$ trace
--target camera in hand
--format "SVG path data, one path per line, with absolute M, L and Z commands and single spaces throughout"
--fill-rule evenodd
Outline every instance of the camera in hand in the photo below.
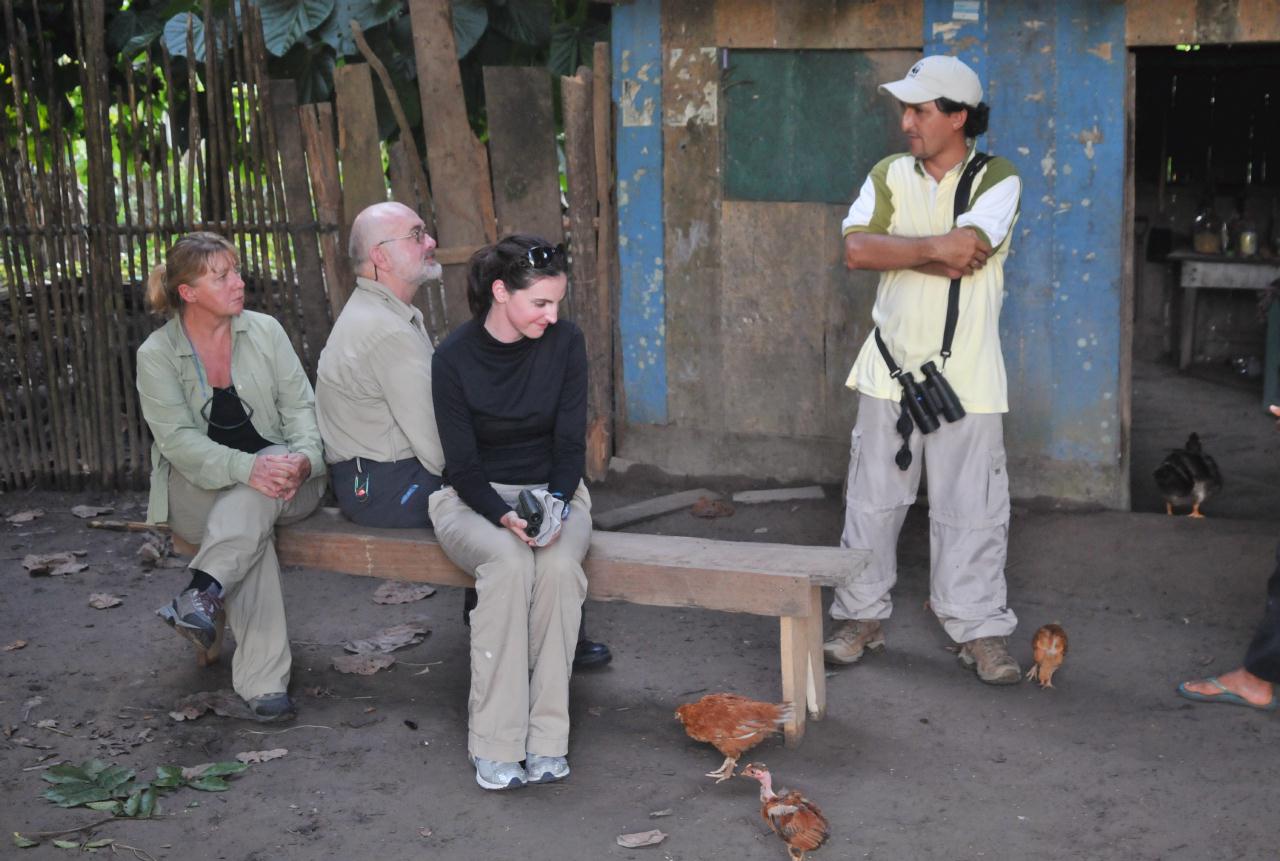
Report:
M 536 537 L 541 529 L 543 518 L 543 510 L 537 499 L 529 489 L 524 489 L 519 492 L 517 499 L 516 514 L 527 523 L 524 530 L 529 537 Z
M 922 434 L 932 433 L 941 426 L 940 417 L 950 423 L 958 421 L 965 416 L 965 412 L 957 396 L 934 362 L 930 361 L 921 366 L 923 380 L 918 384 L 909 372 L 902 372 L 898 378 L 904 392 L 904 404 L 916 426 Z

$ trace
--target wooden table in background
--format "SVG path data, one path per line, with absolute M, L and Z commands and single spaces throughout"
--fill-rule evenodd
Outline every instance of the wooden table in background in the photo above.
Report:
M 1280 277 L 1280 260 L 1256 257 L 1246 258 L 1196 254 L 1187 249 L 1169 253 L 1168 260 L 1180 262 L 1179 284 L 1182 289 L 1180 340 L 1178 366 L 1181 371 L 1189 365 L 1193 354 L 1197 297 L 1200 290 L 1263 290 L 1273 281 Z M 1269 323 L 1266 350 L 1266 372 L 1268 381 L 1276 374 L 1277 348 Z M 1272 385 L 1268 383 L 1266 389 L 1270 393 Z

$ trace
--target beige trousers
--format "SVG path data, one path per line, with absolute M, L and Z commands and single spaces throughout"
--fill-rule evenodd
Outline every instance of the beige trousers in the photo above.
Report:
M 189 566 L 207 573 L 222 585 L 227 620 L 237 644 L 232 664 L 233 688 L 245 701 L 264 694 L 286 692 L 292 666 L 278 562 L 274 547 L 274 525 L 300 520 L 316 510 L 325 489 L 325 475 L 309 478 L 289 502 L 270 498 L 241 483 L 217 490 L 205 490 L 190 483 L 177 469 L 169 469 L 169 525 L 176 534 L 201 548 Z M 262 453 L 287 453 L 285 446 L 271 446 Z
M 581 483 L 571 503 L 571 514 L 558 539 L 545 548 L 530 548 L 503 527 L 495 526 L 464 503 L 451 486 L 431 494 L 428 511 L 437 537 L 450 560 L 475 576 L 479 602 L 471 614 L 471 674 L 468 746 L 471 756 L 511 763 L 523 760 L 529 754 L 560 757 L 567 754 L 569 733 L 569 680 L 587 582 L 581 563 L 588 550 L 591 536 L 590 496 Z M 513 500 L 522 486 L 492 484 L 504 499 Z
M 891 590 L 897 579 L 897 542 L 909 507 L 915 500 L 923 463 L 927 462 L 931 560 L 929 605 L 953 640 L 960 643 L 987 636 L 1007 636 L 1015 630 L 1017 617 L 1007 605 L 1005 569 L 1010 515 L 1009 490 L 1001 414 L 969 414 L 957 423 L 946 423 L 928 436 L 915 431 L 909 439 L 913 460 L 908 470 L 899 470 L 893 459 L 902 441 L 895 428 L 901 409 L 898 402 L 861 395 L 852 440 L 846 492 L 845 524 L 840 546 L 872 550 L 871 564 L 848 586 L 834 590 L 832 619 L 887 619 L 892 612 Z

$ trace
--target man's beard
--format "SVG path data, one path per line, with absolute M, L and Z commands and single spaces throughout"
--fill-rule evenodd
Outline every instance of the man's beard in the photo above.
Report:
M 436 281 L 441 279 L 443 270 L 439 261 L 433 259 L 428 264 L 423 267 L 423 275 L 420 284 L 430 281 Z

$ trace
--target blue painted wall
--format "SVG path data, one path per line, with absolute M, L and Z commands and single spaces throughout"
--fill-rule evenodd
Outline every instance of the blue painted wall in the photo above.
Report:
M 613 98 L 617 106 L 616 152 L 620 277 L 619 327 L 622 344 L 622 374 L 627 422 L 659 424 L 667 422 L 667 375 L 665 323 L 663 207 L 660 0 L 637 0 L 629 4 L 614 7 L 612 21 Z
M 992 112 L 992 130 L 979 145 L 1013 160 L 1024 181 L 1022 212 L 1007 269 L 1001 337 L 1009 375 L 1011 409 L 1005 427 L 1015 493 L 1093 501 L 1124 508 L 1128 503 L 1121 421 L 1122 330 L 1124 197 L 1125 6 L 1118 0 L 1023 0 L 1015 4 L 974 0 L 923 0 L 925 52 L 957 54 L 979 71 Z M 620 322 L 626 421 L 634 426 L 668 424 L 662 217 L 661 0 L 637 0 L 613 8 L 614 97 L 618 106 L 617 150 L 621 289 Z
M 1120 417 L 1121 319 L 1123 289 L 1124 181 L 1125 16 L 1123 3 L 1094 0 L 1060 3 L 1055 0 L 1025 0 L 1016 4 L 925 0 L 924 32 L 925 52 L 955 54 L 974 66 L 983 80 L 992 112 L 991 131 L 979 145 L 1013 160 L 1024 182 L 1021 213 L 1007 270 L 1001 337 L 1009 375 L 1011 411 L 1006 422 L 1006 445 L 1015 463 L 1036 468 L 1036 476 L 1010 474 L 1028 492 L 1127 505 L 1127 476 L 1123 475 Z

